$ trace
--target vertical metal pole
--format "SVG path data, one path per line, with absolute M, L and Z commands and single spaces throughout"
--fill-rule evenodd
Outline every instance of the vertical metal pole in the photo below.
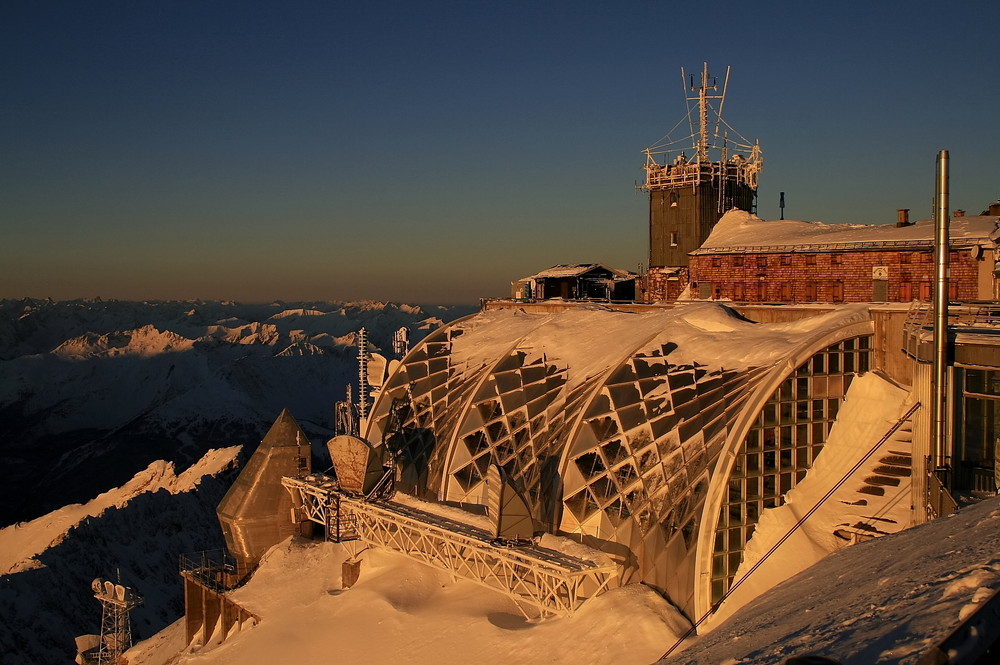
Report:
M 936 233 L 935 246 L 934 337 L 934 367 L 933 386 L 934 396 L 932 412 L 935 465 L 939 470 L 946 467 L 948 457 L 947 440 L 947 397 L 946 384 L 948 336 L 948 304 L 949 288 L 948 284 L 949 236 L 949 155 L 947 150 L 940 150 L 936 164 L 935 227 Z M 949 478 L 943 480 L 950 489 L 951 482 Z

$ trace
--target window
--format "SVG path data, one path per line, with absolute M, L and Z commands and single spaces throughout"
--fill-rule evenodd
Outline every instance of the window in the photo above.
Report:
M 784 266 L 790 266 L 792 263 L 790 255 L 779 255 L 779 265 Z
M 843 255 L 840 253 L 832 253 L 831 256 L 831 265 L 841 265 L 843 262 Z
M 823 448 L 845 393 L 853 378 L 854 367 L 861 373 L 868 371 L 871 352 L 868 336 L 843 341 L 827 348 L 796 369 L 770 397 L 744 440 L 728 480 L 728 491 L 724 498 L 714 541 L 712 581 L 713 602 L 720 600 L 731 587 L 742 559 L 744 547 L 753 534 L 760 516 L 765 509 L 780 506 L 785 502 L 784 495 L 801 481 Z M 990 422 L 990 436 L 1000 435 L 1000 399 L 996 399 L 996 416 Z
M 899 260 L 900 264 L 907 264 L 911 263 L 911 253 L 899 253 Z
M 736 266 L 742 267 L 744 264 L 744 258 L 742 255 L 738 255 L 733 257 L 733 265 Z
M 716 268 L 721 267 L 721 257 L 716 256 L 712 256 L 714 257 L 711 257 L 711 266 Z
M 808 266 L 816 266 L 816 254 L 806 254 L 805 257 L 805 264 Z
M 670 247 L 674 247 L 678 246 L 678 233 L 675 231 L 671 231 L 669 235 L 670 243 Z
M 991 491 L 995 486 L 995 469 L 998 450 L 997 441 L 1000 437 L 1000 371 L 971 368 L 956 368 L 957 383 L 965 386 L 961 396 L 962 402 L 960 409 L 963 416 L 963 427 L 956 430 L 955 450 L 959 463 L 955 467 L 955 482 L 957 489 Z
M 766 268 L 768 264 L 768 259 L 766 255 L 758 255 L 756 258 L 756 263 L 757 267 L 762 268 Z
M 844 302 L 844 285 L 843 281 L 839 280 L 835 280 L 832 284 L 832 300 L 835 302 Z

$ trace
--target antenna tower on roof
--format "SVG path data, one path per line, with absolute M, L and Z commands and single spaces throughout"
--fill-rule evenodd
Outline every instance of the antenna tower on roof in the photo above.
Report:
M 701 246 L 720 217 L 732 208 L 755 212 L 758 176 L 763 166 L 760 145 L 745 138 L 725 121 L 722 114 L 727 93 L 730 71 L 728 67 L 720 88 L 719 79 L 711 75 L 705 62 L 699 75 L 689 75 L 681 68 L 687 106 L 686 121 L 691 133 L 686 137 L 675 139 L 668 133 L 662 140 L 644 150 L 646 179 L 640 188 L 649 192 L 650 268 L 685 268 L 688 263 L 688 254 Z M 683 119 L 673 128 L 682 127 Z

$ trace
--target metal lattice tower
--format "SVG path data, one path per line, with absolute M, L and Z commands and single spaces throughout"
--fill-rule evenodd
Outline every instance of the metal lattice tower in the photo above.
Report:
M 143 603 L 143 597 L 131 589 L 98 577 L 91 583 L 95 598 L 102 603 L 102 624 L 97 662 L 98 665 L 115 664 L 119 659 L 133 644 L 130 611 Z
M 368 365 L 369 355 L 367 330 L 362 327 L 358 333 L 358 352 L 359 374 L 359 384 L 358 407 L 359 417 L 363 420 L 367 419 L 368 407 L 369 388 L 368 379 Z

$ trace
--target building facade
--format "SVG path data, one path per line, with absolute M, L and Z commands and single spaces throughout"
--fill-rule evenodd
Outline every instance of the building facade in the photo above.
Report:
M 932 222 L 893 226 L 834 225 L 793 221 L 764 221 L 741 211 L 733 211 L 720 221 L 715 232 L 700 248 L 692 252 L 687 296 L 693 299 L 783 303 L 904 302 L 931 300 L 934 277 L 934 230 Z M 953 217 L 951 219 L 949 299 L 965 301 L 996 299 L 997 236 L 1000 216 Z

